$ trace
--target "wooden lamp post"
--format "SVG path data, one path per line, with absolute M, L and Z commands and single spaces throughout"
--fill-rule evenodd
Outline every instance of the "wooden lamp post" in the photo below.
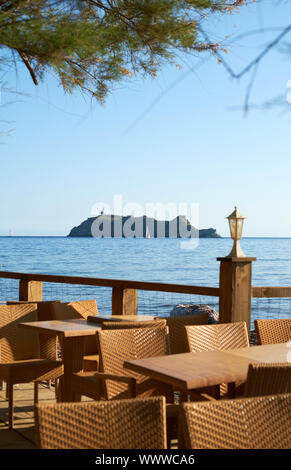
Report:
M 236 206 L 235 210 L 227 217 L 229 224 L 231 238 L 234 240 L 232 249 L 227 257 L 217 259 L 220 263 L 220 286 L 219 309 L 219 319 L 220 323 L 225 323 L 241 321 L 245 321 L 250 331 L 251 301 L 251 287 L 252 263 L 256 258 L 246 256 L 243 252 L 238 241 L 241 239 L 245 217 L 239 213 Z

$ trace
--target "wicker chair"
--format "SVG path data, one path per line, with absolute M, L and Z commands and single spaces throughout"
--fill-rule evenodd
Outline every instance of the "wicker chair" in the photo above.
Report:
M 36 405 L 36 431 L 38 446 L 43 449 L 166 449 L 166 435 L 165 402 L 164 397 L 149 398 L 106 402 L 91 402 L 45 405 Z
M 97 334 L 99 344 L 100 356 L 100 370 L 103 371 L 98 373 L 88 372 L 80 372 L 73 375 L 72 385 L 74 393 L 74 399 L 79 400 L 81 395 L 85 395 L 96 400 L 104 399 L 108 400 L 135 397 L 165 396 L 168 403 L 167 408 L 167 421 L 169 445 L 171 438 L 177 437 L 177 405 L 173 404 L 173 390 L 171 386 L 157 381 L 141 374 L 136 373 L 123 368 L 124 361 L 134 359 L 158 356 L 169 354 L 169 350 L 167 334 L 167 328 L 165 322 L 156 322 L 155 326 L 151 328 L 144 328 L 109 330 L 98 331 Z
M 255 329 L 257 338 L 260 345 L 272 344 L 288 342 L 291 338 L 291 319 L 262 319 L 254 321 Z
M 152 328 L 159 327 L 159 325 L 166 325 L 166 320 L 154 320 L 152 321 L 137 321 L 139 322 L 131 321 L 114 321 L 102 322 L 102 327 L 101 325 L 102 330 L 118 330 L 129 329 L 148 328 Z
M 199 403 L 187 403 L 182 405 L 180 420 L 184 435 L 185 441 L 180 442 L 180 447 L 195 449 L 291 449 L 291 429 L 290 425 L 291 407 L 291 394 L 276 395 L 230 400 Z
M 97 335 L 100 353 L 100 368 L 101 372 L 97 374 L 93 372 L 83 372 L 75 373 L 73 377 L 73 385 L 74 391 L 78 394 L 85 395 L 95 399 L 99 399 L 103 397 L 108 400 L 114 399 L 129 398 L 129 393 L 142 397 L 161 395 L 166 395 L 170 403 L 173 399 L 173 394 L 172 387 L 144 376 L 122 368 L 124 361 L 132 359 L 151 357 L 169 354 L 166 326 L 164 322 L 157 322 L 153 328 L 141 328 L 117 329 L 98 331 Z M 130 393 L 127 386 L 130 386 Z M 136 391 L 134 386 L 136 382 Z
M 52 319 L 56 320 L 81 319 L 87 319 L 88 316 L 93 315 L 95 316 L 98 315 L 98 310 L 97 305 L 95 300 L 86 300 L 82 301 L 76 301 L 68 303 L 57 303 L 52 306 Z M 95 336 L 85 338 L 85 354 L 83 360 L 83 367 L 84 371 L 97 371 L 99 367 L 99 354 Z
M 165 318 L 168 328 L 169 332 L 170 350 L 171 354 L 176 354 L 188 352 L 189 350 L 185 326 L 196 325 L 206 325 L 208 322 L 208 313 L 201 313 L 203 314 L 168 317 Z
M 47 321 L 53 319 L 53 304 L 56 302 L 60 303 L 60 300 L 55 300 L 51 301 L 38 301 L 34 302 L 28 301 L 7 301 L 6 304 L 9 305 L 23 305 L 23 304 L 27 305 L 36 304 L 37 306 L 37 317 L 38 321 Z M 56 344 L 56 338 L 46 335 L 44 336 L 40 334 L 40 338 L 46 342 L 48 348 L 54 348 Z M 59 381 L 55 380 L 55 391 L 57 400 L 61 399 L 61 391 L 60 384 L 56 383 Z M 49 388 L 51 388 L 51 380 L 48 381 Z M 8 398 L 8 388 L 7 390 L 7 400 Z
M 278 394 L 291 393 L 291 363 L 278 363 L 274 364 L 268 363 L 255 363 L 249 365 L 248 373 L 245 385 L 244 393 L 244 397 L 250 397 L 271 395 Z
M 245 322 L 237 322 L 233 323 L 227 323 L 208 325 L 190 326 L 186 326 L 186 331 L 188 342 L 189 352 L 199 352 L 213 350 L 223 350 L 249 347 L 249 342 L 247 328 Z M 226 384 L 222 384 L 222 385 L 212 388 L 199 389 L 199 392 L 208 394 L 212 397 L 218 398 L 221 396 L 226 395 L 228 389 Z M 243 384 L 236 384 L 236 394 L 242 394 Z
M 8 393 L 8 410 L 9 428 L 13 427 L 13 384 L 34 382 L 34 402 L 37 403 L 38 397 L 38 382 L 55 379 L 63 375 L 63 366 L 61 361 L 57 360 L 57 341 L 46 341 L 47 335 L 39 335 L 35 332 L 17 326 L 22 322 L 26 322 L 37 321 L 37 304 L 20 304 L 18 305 L 9 305 L 0 306 L 0 325 L 1 329 L 0 340 L 0 379 L 6 382 Z

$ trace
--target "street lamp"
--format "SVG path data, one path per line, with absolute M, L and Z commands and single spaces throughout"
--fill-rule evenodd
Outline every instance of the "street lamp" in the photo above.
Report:
M 235 210 L 227 217 L 229 224 L 230 233 L 231 237 L 234 241 L 232 249 L 227 258 L 233 258 L 231 257 L 240 258 L 246 257 L 241 248 L 239 242 L 242 236 L 243 226 L 245 218 L 242 214 L 238 213 L 237 206 L 235 206 Z

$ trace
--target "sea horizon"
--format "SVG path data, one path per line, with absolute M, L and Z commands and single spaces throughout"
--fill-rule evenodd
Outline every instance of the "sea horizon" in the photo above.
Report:
M 97 239 L 102 237 L 79 236 L 75 236 L 61 235 L 0 235 L 0 238 L 68 238 L 73 239 L 71 238 L 82 239 L 93 239 L 93 238 Z M 248 239 L 291 239 L 291 237 L 281 236 L 266 236 L 262 237 L 258 236 L 245 236 L 241 238 L 241 240 Z M 143 239 L 146 237 L 103 237 L 103 239 L 120 239 L 118 240 L 125 239 Z M 231 239 L 231 236 L 221 236 L 217 237 L 199 237 L 199 241 L 201 239 Z M 160 239 L 174 240 L 178 240 L 180 241 L 184 239 L 173 237 L 174 238 L 167 237 L 169 238 L 161 237 L 151 237 L 150 240 Z

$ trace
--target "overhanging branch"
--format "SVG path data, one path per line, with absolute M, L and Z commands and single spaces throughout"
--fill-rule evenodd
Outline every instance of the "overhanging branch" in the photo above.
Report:
M 21 51 L 17 50 L 18 53 L 23 62 L 28 70 L 30 74 L 34 84 L 37 86 L 38 84 L 38 80 L 36 75 L 30 63 L 26 54 Z

